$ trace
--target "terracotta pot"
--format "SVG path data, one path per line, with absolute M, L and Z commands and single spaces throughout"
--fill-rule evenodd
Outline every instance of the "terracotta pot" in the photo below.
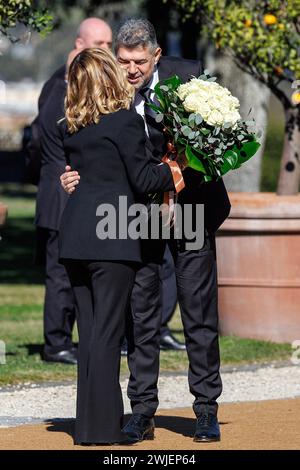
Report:
M 3 205 L 5 204 L 0 203 L 0 226 L 4 225 L 6 219 L 7 213 L 7 206 Z
M 217 239 L 220 327 L 221 334 L 283 342 L 291 342 L 300 338 L 300 195 L 292 196 L 278 196 L 273 193 L 230 193 L 232 206 L 231 215 L 218 232 Z

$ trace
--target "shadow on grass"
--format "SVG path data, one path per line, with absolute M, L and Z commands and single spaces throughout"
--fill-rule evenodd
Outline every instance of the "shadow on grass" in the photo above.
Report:
M 27 344 L 22 347 L 25 347 L 27 350 L 28 356 L 36 355 L 40 355 L 41 359 L 43 358 L 43 351 L 44 345 L 42 344 Z

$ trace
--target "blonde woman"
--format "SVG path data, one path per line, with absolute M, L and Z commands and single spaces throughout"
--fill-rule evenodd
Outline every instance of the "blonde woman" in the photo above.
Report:
M 78 309 L 79 350 L 77 407 L 74 444 L 123 442 L 127 437 L 121 432 L 123 413 L 123 402 L 119 383 L 120 351 L 125 329 L 125 314 L 134 281 L 136 268 L 140 262 L 140 241 L 136 239 L 112 237 L 102 239 L 97 236 L 96 229 L 99 219 L 96 215 L 97 208 L 102 204 L 110 204 L 115 210 L 118 219 L 123 215 L 119 209 L 119 196 L 126 196 L 128 207 L 135 202 L 136 195 L 150 192 L 174 190 L 172 172 L 168 164 L 154 165 L 145 154 L 145 132 L 143 119 L 130 108 L 134 92 L 133 88 L 127 81 L 126 76 L 110 52 L 102 49 L 86 49 L 78 54 L 70 65 L 65 106 L 65 119 L 60 124 L 66 156 L 73 168 L 80 171 L 81 181 L 76 192 L 71 195 L 63 214 L 60 230 L 60 256 L 66 267 L 74 292 Z

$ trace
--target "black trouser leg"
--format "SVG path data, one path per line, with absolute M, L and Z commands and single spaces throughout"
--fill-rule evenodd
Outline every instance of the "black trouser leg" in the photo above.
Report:
M 135 276 L 135 269 L 133 265 L 119 262 L 74 262 L 66 264 L 74 291 L 78 310 L 79 353 L 78 366 L 77 410 L 74 443 L 100 443 L 121 441 L 124 437 L 121 432 L 123 413 L 123 403 L 121 390 L 119 382 L 120 362 L 120 350 L 125 332 L 125 317 Z
M 220 364 L 218 334 L 218 310 L 217 287 L 217 271 L 214 242 L 214 238 L 206 236 L 205 244 L 202 249 L 193 251 L 181 251 L 177 249 L 175 244 L 171 244 L 175 262 L 178 295 L 178 299 L 181 311 L 189 363 L 189 384 L 191 393 L 195 396 L 194 409 L 197 416 L 205 404 L 214 412 L 218 411 L 216 399 L 221 395 L 222 385 L 220 374 Z
M 177 301 L 177 294 L 176 279 L 174 263 L 173 258 L 171 254 L 168 246 L 167 245 L 164 255 L 163 263 L 160 272 L 161 287 L 162 303 L 162 319 L 160 332 L 160 336 L 162 337 L 170 332 L 168 324 L 172 317 L 174 313 L 176 307 Z
M 48 235 L 46 253 L 46 269 L 44 315 L 44 336 L 45 342 L 44 351 L 49 354 L 72 348 L 72 331 L 75 320 L 75 304 L 73 292 L 64 266 L 58 262 L 59 257 L 58 244 L 58 232 L 53 230 L 49 230 Z
M 128 363 L 130 371 L 130 377 L 128 387 L 128 396 L 130 400 L 133 413 L 140 413 L 150 417 L 154 415 L 158 406 L 158 396 L 157 383 L 159 371 L 159 342 L 160 336 L 161 314 L 160 284 L 159 277 L 159 264 L 155 263 L 147 263 L 140 268 L 137 272 L 131 298 L 131 314 L 128 315 L 127 330 L 126 334 L 128 343 Z

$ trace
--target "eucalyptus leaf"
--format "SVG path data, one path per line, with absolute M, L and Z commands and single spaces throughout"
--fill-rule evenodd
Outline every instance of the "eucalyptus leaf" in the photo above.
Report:
M 229 122 L 225 122 L 223 126 L 224 129 L 227 129 L 232 127 L 232 124 Z
M 188 126 L 182 126 L 181 129 L 182 134 L 185 136 L 189 136 L 190 132 L 192 131 L 190 127 Z
M 173 111 L 173 116 L 177 123 L 180 124 L 181 122 L 180 118 L 177 113 Z
M 157 123 L 161 123 L 162 122 L 164 118 L 164 114 L 158 114 L 155 116 L 155 120 Z
M 166 85 L 161 85 L 160 88 L 162 91 L 168 92 L 169 91 L 169 87 Z
M 201 115 L 197 113 L 195 116 L 195 123 L 196 125 L 200 125 L 203 121 L 203 119 Z

